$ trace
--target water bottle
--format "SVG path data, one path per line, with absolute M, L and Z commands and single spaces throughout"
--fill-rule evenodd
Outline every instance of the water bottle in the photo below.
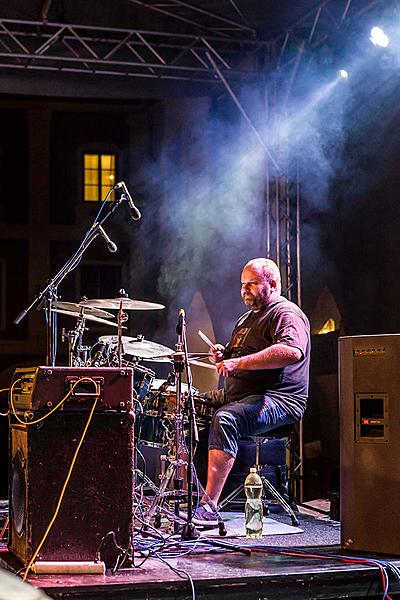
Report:
M 246 537 L 251 538 L 257 538 L 262 536 L 263 528 L 263 506 L 261 497 L 262 497 L 263 486 L 262 481 L 257 472 L 257 468 L 252 467 L 245 481 L 244 486 L 246 496 L 245 511 L 245 517 Z

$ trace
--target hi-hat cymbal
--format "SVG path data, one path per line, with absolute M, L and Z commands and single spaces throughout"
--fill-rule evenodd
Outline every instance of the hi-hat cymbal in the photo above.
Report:
M 143 357 L 143 360 L 147 362 L 174 363 L 174 359 L 183 359 L 184 355 L 182 352 L 173 352 L 173 351 L 169 354 L 155 355 L 151 357 Z M 195 359 L 200 359 L 209 357 L 208 353 L 194 352 L 192 353 L 188 353 L 189 363 L 194 366 L 198 366 L 216 370 L 215 369 L 215 365 L 209 363 L 205 363 Z
M 105 335 L 100 337 L 99 338 L 99 342 L 101 342 L 104 344 L 108 344 L 112 346 L 117 346 L 118 344 L 118 337 L 117 335 L 113 335 L 109 336 Z M 124 353 L 128 351 L 124 348 L 126 344 L 132 341 L 136 341 L 137 339 L 136 337 L 122 336 L 121 337 L 121 341 L 124 349 Z
M 158 310 L 166 308 L 161 304 L 138 300 L 134 300 L 124 296 L 112 299 L 99 299 L 85 300 L 81 302 L 81 305 L 100 308 L 119 310 L 122 304 L 122 310 Z
M 113 314 L 97 308 L 69 302 L 58 301 L 56 305 L 53 306 L 53 308 L 68 311 L 71 313 L 79 313 L 84 310 L 85 317 L 89 315 L 98 317 L 103 318 L 116 318 Z
M 170 356 L 163 356 L 165 357 L 145 358 L 141 359 L 146 362 L 168 363 L 171 364 L 174 362 Z M 189 358 L 189 361 L 190 365 L 202 367 L 210 369 L 215 370 L 215 365 L 208 363 L 202 362 L 199 360 Z
M 113 327 L 118 327 L 118 324 L 114 322 L 95 316 L 91 315 L 85 313 L 83 316 L 86 320 L 109 325 Z M 76 318 L 79 318 L 79 313 L 67 310 L 57 309 L 51 309 L 53 313 L 54 312 L 67 315 L 72 316 Z M 126 326 L 122 326 L 123 329 L 126 329 Z
M 170 356 L 173 351 L 169 348 L 160 344 L 143 339 L 135 340 L 134 339 L 124 345 L 125 352 L 131 355 L 144 359 L 153 359 L 153 357 L 161 357 Z

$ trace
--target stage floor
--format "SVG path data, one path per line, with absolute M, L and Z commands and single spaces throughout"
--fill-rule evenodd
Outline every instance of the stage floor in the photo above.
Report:
M 311 598 L 331 599 L 338 598 L 383 598 L 381 574 L 375 566 L 368 564 L 354 564 L 335 560 L 334 555 L 346 555 L 339 547 L 340 525 L 316 513 L 307 514 L 301 513 L 300 518 L 300 529 L 292 531 L 289 518 L 283 514 L 274 514 L 264 523 L 264 536 L 258 540 L 249 540 L 244 537 L 235 535 L 242 524 L 242 515 L 227 517 L 228 537 L 222 537 L 205 531 L 197 543 L 182 542 L 178 536 L 168 550 L 162 549 L 154 556 L 146 557 L 135 554 L 135 566 L 120 569 L 114 575 L 108 570 L 105 575 L 30 575 L 28 580 L 33 586 L 43 589 L 50 598 L 61 600 L 92 600 L 100 598 L 123 600 L 193 598 L 192 584 L 197 598 L 236 598 L 241 599 L 264 598 L 272 599 Z M 15 572 L 22 567 L 18 560 L 3 546 L 0 558 L 0 565 Z M 390 598 L 400 598 L 400 586 L 391 576 L 390 583 Z M 219 542 L 237 545 L 238 549 L 223 549 L 207 544 L 207 538 Z M 396 566 L 400 569 L 400 560 L 387 558 Z M 324 558 L 317 558 L 311 555 L 321 553 Z

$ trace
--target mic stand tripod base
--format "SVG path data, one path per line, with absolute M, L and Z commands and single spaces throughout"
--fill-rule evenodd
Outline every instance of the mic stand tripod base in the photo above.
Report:
M 182 540 L 194 540 L 199 538 L 200 534 L 196 528 L 193 522 L 189 521 L 184 526 L 182 530 L 181 537 Z

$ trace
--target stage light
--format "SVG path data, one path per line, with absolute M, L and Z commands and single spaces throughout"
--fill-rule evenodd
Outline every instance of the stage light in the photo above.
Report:
M 388 37 L 380 27 L 373 27 L 371 30 L 370 38 L 369 38 L 372 43 L 376 46 L 385 47 L 387 47 L 389 43 L 389 39 Z
M 349 74 L 347 70 L 343 69 L 340 69 L 339 72 L 339 76 L 344 79 L 348 79 L 349 78 Z

